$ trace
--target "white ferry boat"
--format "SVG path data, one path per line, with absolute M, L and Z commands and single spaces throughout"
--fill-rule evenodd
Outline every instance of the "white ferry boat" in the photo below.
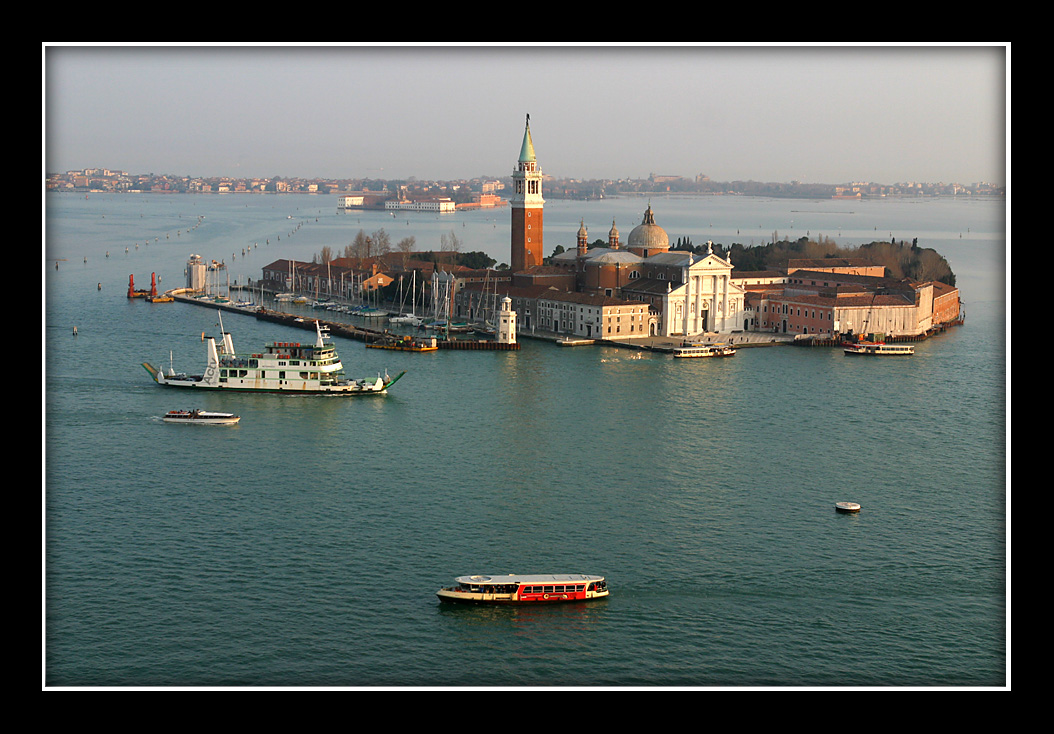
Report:
M 196 409 L 192 410 L 176 410 L 167 412 L 163 418 L 164 422 L 188 424 L 213 425 L 231 425 L 239 422 L 240 417 L 230 413 L 214 412 Z
M 147 363 L 142 365 L 159 385 L 175 387 L 238 391 L 349 396 L 383 393 L 406 373 L 401 372 L 393 378 L 386 373 L 375 378 L 351 379 L 345 377 L 342 364 L 325 330 L 316 319 L 317 338 L 313 345 L 294 342 L 274 342 L 267 345 L 262 353 L 236 354 L 230 333 L 222 332 L 222 344 L 218 347 L 214 337 L 206 337 L 207 364 L 203 375 L 189 375 L 159 368 Z
M 734 356 L 736 352 L 735 348 L 730 345 L 696 345 L 686 344 L 673 349 L 673 358 L 698 358 L 727 357 Z
M 598 575 L 570 574 L 541 574 L 521 575 L 511 574 L 506 576 L 474 575 L 457 577 L 455 586 L 442 588 L 436 593 L 440 600 L 446 602 L 478 604 L 541 604 L 586 601 L 607 597 L 609 593 L 605 578 Z
M 881 356 L 905 356 L 914 354 L 914 346 L 909 344 L 887 344 L 883 342 L 859 342 L 843 346 L 845 354 L 856 355 Z

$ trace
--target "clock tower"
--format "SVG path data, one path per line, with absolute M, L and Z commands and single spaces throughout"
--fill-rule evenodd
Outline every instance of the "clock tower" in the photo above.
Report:
M 526 127 L 516 170 L 513 174 L 513 194 L 510 200 L 512 218 L 511 223 L 511 268 L 514 273 L 543 263 L 543 221 L 542 174 L 537 164 L 529 126 L 529 115 L 527 115 Z

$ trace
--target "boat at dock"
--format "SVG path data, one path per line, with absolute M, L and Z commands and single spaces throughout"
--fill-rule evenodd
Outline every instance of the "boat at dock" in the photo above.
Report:
M 884 342 L 857 342 L 844 345 L 844 354 L 855 355 L 878 356 L 908 356 L 914 354 L 914 346 L 909 344 L 888 344 Z
M 673 353 L 673 358 L 701 358 L 724 357 L 734 356 L 736 352 L 735 348 L 730 345 L 709 345 L 686 344 L 674 348 Z
M 855 502 L 847 502 L 839 502 L 835 503 L 835 507 L 838 512 L 849 513 L 856 513 L 860 511 L 861 505 Z
M 446 602 L 476 604 L 541 604 L 588 601 L 607 597 L 609 593 L 604 576 L 579 574 L 532 574 L 524 575 L 510 574 L 505 576 L 473 575 L 457 577 L 454 586 L 442 588 L 436 593 L 440 600 Z
M 342 363 L 333 345 L 329 342 L 328 329 L 315 320 L 317 340 L 312 345 L 296 342 L 273 342 L 266 345 L 263 352 L 239 354 L 235 352 L 231 335 L 222 331 L 222 343 L 218 346 L 214 337 L 202 337 L 206 344 L 206 365 L 203 375 L 191 375 L 176 372 L 170 367 L 168 372 L 147 362 L 142 365 L 159 385 L 167 387 L 308 395 L 354 396 L 383 393 L 404 375 L 405 370 L 394 377 L 378 374 L 376 378 L 350 379 L 345 376 Z
M 239 422 L 240 417 L 230 413 L 214 412 L 196 409 L 192 410 L 176 410 L 167 412 L 163 417 L 164 422 L 174 423 L 208 425 L 231 425 Z
M 366 344 L 366 348 L 394 350 L 395 351 L 424 352 L 438 351 L 439 347 L 437 337 L 413 337 L 408 335 L 399 337 L 393 336 L 387 339 L 380 341 Z

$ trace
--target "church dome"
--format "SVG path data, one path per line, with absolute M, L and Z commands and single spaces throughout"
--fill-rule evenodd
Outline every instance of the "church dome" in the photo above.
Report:
M 665 230 L 655 223 L 654 216 L 650 204 L 641 223 L 630 232 L 626 246 L 631 249 L 638 249 L 644 252 L 669 249 L 669 237 Z

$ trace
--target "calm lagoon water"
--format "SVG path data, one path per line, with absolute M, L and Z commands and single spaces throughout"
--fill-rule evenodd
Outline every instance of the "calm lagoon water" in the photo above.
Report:
M 146 288 L 155 272 L 164 288 L 179 286 L 190 254 L 223 261 L 242 283 L 277 258 L 309 259 L 325 245 L 340 251 L 360 229 L 415 237 L 419 249 L 438 249 L 441 235 L 454 231 L 465 249 L 508 261 L 508 209 L 444 215 L 339 214 L 332 196 L 47 196 L 44 287 L 44 678 L 46 686 L 532 686 L 689 687 L 762 686 L 1007 686 L 1007 354 L 1004 295 L 1006 242 L 1003 202 L 950 200 L 843 202 L 716 197 L 652 199 L 657 220 L 673 238 L 761 244 L 773 233 L 827 234 L 842 243 L 914 238 L 947 256 L 968 308 L 965 326 L 918 345 L 912 360 L 852 360 L 833 349 L 745 348 L 733 360 L 684 364 L 654 353 L 633 361 L 625 351 L 602 347 L 567 350 L 530 340 L 516 353 L 389 353 L 334 339 L 350 374 L 409 371 L 388 396 L 348 400 L 258 395 L 187 395 L 156 387 L 140 364 L 152 360 L 195 370 L 205 359 L 200 333 L 216 333 L 217 314 L 208 308 L 127 300 L 128 277 Z M 606 602 L 545 609 L 447 608 L 433 592 L 463 573 L 549 572 L 605 573 L 614 592 Z M 596 202 L 547 202 L 546 247 L 570 246 L 583 220 L 594 240 L 616 223 L 624 237 L 639 222 L 648 201 L 624 197 Z M 223 317 L 239 348 L 253 349 L 270 340 L 303 339 L 301 331 L 233 315 Z M 183 406 L 237 412 L 242 423 L 219 429 L 163 424 L 161 414 Z M 864 505 L 856 517 L 835 514 L 832 503 L 846 498 Z

